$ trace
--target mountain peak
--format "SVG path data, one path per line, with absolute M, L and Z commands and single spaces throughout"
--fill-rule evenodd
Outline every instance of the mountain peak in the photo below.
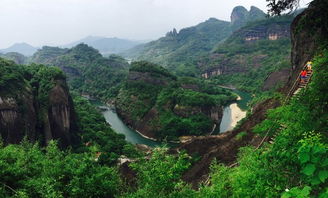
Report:
M 246 20 L 248 13 L 247 9 L 245 7 L 241 6 L 238 6 L 234 8 L 231 14 L 230 20 L 231 18 L 231 23 L 233 24 L 237 22 Z
M 249 20 L 252 21 L 260 19 L 263 19 L 266 15 L 262 10 L 254 6 L 251 6 L 249 13 Z
M 0 50 L 1 52 L 5 53 L 12 52 L 16 52 L 22 54 L 26 56 L 30 56 L 37 51 L 37 48 L 34 47 L 29 44 L 23 42 L 21 43 L 16 43 L 9 47 L 5 49 Z
M 252 5 L 249 12 L 245 7 L 241 6 L 236 6 L 233 10 L 230 17 L 232 25 L 237 29 L 242 26 L 246 24 L 248 22 L 257 20 L 265 18 L 265 13 L 261 10 L 258 8 Z

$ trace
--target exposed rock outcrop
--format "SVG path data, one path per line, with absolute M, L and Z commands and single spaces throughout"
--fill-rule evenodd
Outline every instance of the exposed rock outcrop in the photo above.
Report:
M 35 84 L 31 87 L 29 80 L 30 77 L 24 77 L 20 76 L 22 82 L 18 82 L 8 85 L 13 87 L 10 89 L 0 91 L 0 134 L 2 139 L 5 144 L 20 143 L 25 136 L 30 142 L 39 142 L 43 145 L 47 144 L 52 139 L 58 140 L 59 146 L 63 148 L 74 144 L 78 142 L 77 134 L 78 130 L 75 119 L 75 114 L 72 100 L 64 77 L 50 79 L 49 84 L 53 83 L 53 87 L 46 93 L 42 93 L 42 100 L 40 94 L 45 91 L 45 88 Z M 19 67 L 13 64 L 8 67 Z M 38 79 L 46 82 L 46 76 L 45 79 Z M 1 65 L 0 66 L 5 68 L 7 66 Z M 42 69 L 47 69 L 44 65 Z M 13 74 L 19 76 L 19 73 L 18 73 Z M 10 74 L 10 70 L 8 69 L 8 74 Z
M 290 76 L 291 69 L 289 68 L 284 68 L 284 69 L 276 71 L 277 72 L 272 72 L 265 81 L 263 85 L 262 90 L 267 91 L 271 89 L 276 88 L 280 86 L 280 87 L 286 84 Z
M 265 13 L 261 10 L 258 8 L 254 6 L 251 6 L 250 11 L 249 11 L 245 8 L 242 6 L 238 6 L 233 9 L 233 10 L 230 17 L 231 23 L 233 30 L 236 30 L 241 27 L 247 24 L 248 22 L 263 19 L 265 18 Z
M 36 132 L 36 122 L 37 124 L 36 116 L 36 112 L 34 106 L 34 98 L 31 92 L 25 90 L 20 93 L 20 96 L 16 99 L 11 96 L 0 96 L 0 130 L 1 136 L 5 144 L 6 143 L 19 143 L 23 138 L 26 135 L 30 140 L 35 141 L 36 135 L 35 130 Z M 24 109 L 24 112 L 21 111 Z

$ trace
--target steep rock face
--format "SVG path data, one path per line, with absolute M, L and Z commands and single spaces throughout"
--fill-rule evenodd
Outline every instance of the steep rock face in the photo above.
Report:
M 19 143 L 25 135 L 30 141 L 35 141 L 36 136 L 35 132 L 36 120 L 36 114 L 33 103 L 34 103 L 34 99 L 31 92 L 24 92 L 15 99 L 14 97 L 10 96 L 0 96 L 0 130 L 2 138 L 5 143 Z M 24 108 L 24 112 L 22 111 Z
M 248 14 L 248 13 L 247 9 L 242 6 L 238 6 L 234 8 L 231 14 L 230 18 L 232 25 L 237 25 L 239 26 L 245 23 L 246 23 L 247 18 Z
M 51 128 L 51 133 L 46 135 L 46 143 L 52 139 L 58 139 L 62 145 L 65 147 L 73 144 L 77 142 L 74 139 L 75 134 L 73 132 L 77 130 L 77 128 L 75 125 L 75 116 L 73 104 L 71 97 L 69 94 L 67 86 L 65 80 L 56 80 L 56 85 L 50 90 L 49 95 L 49 107 L 48 111 L 49 125 L 50 130 Z M 48 128 L 47 126 L 44 128 Z
M 64 76 L 59 71 L 50 69 L 44 66 L 28 66 L 32 68 L 31 71 L 26 71 L 20 66 L 0 60 L 0 67 L 6 76 L 13 76 L 15 80 L 13 82 L 9 77 L 4 81 L 4 85 L 11 88 L 0 90 L 0 134 L 5 144 L 20 143 L 25 136 L 28 140 L 32 142 L 38 141 L 43 145 L 47 144 L 52 139 L 58 140 L 59 146 L 63 148 L 74 144 L 78 142 L 77 135 L 78 129 L 76 125 L 74 107 Z M 38 73 L 37 70 L 55 75 L 50 78 L 44 75 L 37 77 Z M 59 75 L 54 73 L 59 72 Z M 48 86 L 50 86 L 48 91 Z
M 245 8 L 242 6 L 238 6 L 233 9 L 233 10 L 230 17 L 231 21 L 231 26 L 233 30 L 236 30 L 245 25 L 249 22 L 258 20 L 266 18 L 265 17 L 265 13 L 258 8 L 254 6 L 251 6 L 250 12 Z
M 279 86 L 286 84 L 290 76 L 291 69 L 289 68 L 284 68 L 284 69 L 277 71 L 274 72 L 270 74 L 266 80 L 265 80 L 263 85 L 262 90 L 266 91 L 276 87 Z

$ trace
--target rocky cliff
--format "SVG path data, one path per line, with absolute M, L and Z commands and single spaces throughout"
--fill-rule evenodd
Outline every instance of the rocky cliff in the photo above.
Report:
M 40 142 L 43 146 L 53 139 L 58 140 L 59 144 L 62 148 L 72 145 L 78 141 L 76 134 L 78 130 L 75 121 L 75 116 L 73 103 L 66 84 L 65 78 L 61 71 L 54 68 L 48 68 L 40 65 L 22 66 L 16 65 L 12 62 L 1 59 L 0 62 L 1 71 L 2 71 L 1 79 L 3 79 L 0 84 L 1 89 L 0 94 L 0 134 L 5 144 L 16 143 L 20 143 L 24 137 L 33 142 Z
M 245 25 L 249 22 L 258 20 L 266 18 L 265 17 L 265 13 L 261 10 L 258 8 L 254 6 L 251 6 L 250 12 L 245 8 L 242 6 L 238 6 L 233 9 L 233 10 L 230 17 L 231 21 L 231 25 L 233 30 L 236 30 Z

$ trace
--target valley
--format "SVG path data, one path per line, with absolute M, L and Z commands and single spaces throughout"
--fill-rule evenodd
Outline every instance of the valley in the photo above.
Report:
M 98 197 L 133 198 L 139 197 L 180 198 L 276 197 L 289 198 L 317 197 L 324 198 L 328 196 L 328 133 L 328 38 L 328 2 L 324 0 L 311 0 L 307 7 L 298 10 L 299 1 L 267 0 L 268 14 L 253 5 L 248 9 L 242 6 L 231 7 L 230 21 L 210 17 L 187 27 L 172 28 L 163 36 L 146 42 L 141 39 L 122 39 L 112 36 L 88 36 L 67 44 L 37 47 L 21 42 L 0 50 L 0 197 Z M 57 19 L 52 19 L 41 25 L 39 31 L 46 31 L 48 23 L 58 30 L 53 35 L 63 36 L 65 24 L 69 23 L 72 27 L 65 41 L 73 35 L 92 35 L 88 29 L 95 28 L 95 35 L 111 34 L 125 30 L 125 35 L 140 34 L 139 30 L 146 27 L 148 36 L 165 26 L 156 17 L 164 13 L 159 10 L 150 17 L 147 12 L 135 12 L 136 4 L 117 2 L 111 8 L 107 2 L 85 2 L 81 0 L 81 4 L 55 2 L 59 5 L 74 6 L 68 15 L 69 19 L 56 23 Z M 140 0 L 137 6 L 150 12 L 149 5 L 153 9 L 170 7 L 170 14 L 174 15 L 174 7 L 160 0 L 145 6 Z M 106 24 L 107 11 L 114 16 L 116 23 Z M 128 22 L 139 17 L 146 17 L 133 26 Z M 181 9 L 177 15 L 186 20 L 186 12 Z M 165 21 L 171 21 L 171 16 L 165 16 Z M 194 4 L 189 1 L 186 11 Z M 97 24 L 102 33 L 96 34 Z M 88 15 L 96 10 L 97 16 Z M 83 23 L 83 29 L 78 28 L 79 23 Z M 44 12 L 36 12 L 45 18 Z M 152 20 L 157 22 L 149 28 Z M 62 15 L 67 12 L 61 7 Z M 101 12 L 106 7 L 106 14 Z M 50 8 L 56 10 L 56 5 Z

